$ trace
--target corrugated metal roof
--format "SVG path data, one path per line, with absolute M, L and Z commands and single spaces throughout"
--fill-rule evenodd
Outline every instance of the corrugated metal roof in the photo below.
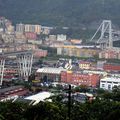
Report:
M 50 97 L 52 94 L 53 93 L 47 92 L 43 91 L 45 92 L 41 92 L 37 94 L 27 97 L 24 99 L 31 100 L 40 101 L 44 101 L 45 99 Z
M 67 70 L 62 68 L 58 68 L 46 67 L 42 67 L 44 68 L 39 68 L 37 71 L 37 73 L 45 73 L 56 74 L 60 74 L 62 70 L 63 71 L 65 71 Z

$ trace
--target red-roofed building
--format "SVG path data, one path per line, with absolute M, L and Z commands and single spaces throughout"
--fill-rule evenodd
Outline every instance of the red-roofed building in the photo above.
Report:
M 120 64 L 104 64 L 103 69 L 106 71 L 120 71 Z

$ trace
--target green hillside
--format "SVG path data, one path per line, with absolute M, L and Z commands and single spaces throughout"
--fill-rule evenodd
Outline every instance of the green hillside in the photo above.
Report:
M 110 19 L 115 23 L 119 25 L 120 25 L 120 12 L 119 14 L 120 8 L 120 1 L 118 0 L 0 0 L 0 16 L 4 16 L 11 20 L 15 23 L 19 22 L 30 23 L 38 23 L 43 25 L 56 26 L 71 26 L 78 27 L 84 25 L 89 25 L 90 23 L 99 21 L 103 19 Z

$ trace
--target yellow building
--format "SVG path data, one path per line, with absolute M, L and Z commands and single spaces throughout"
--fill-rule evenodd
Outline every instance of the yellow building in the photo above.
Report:
M 90 62 L 86 62 L 82 61 L 81 63 L 80 61 L 79 68 L 82 69 L 90 69 L 91 65 L 91 63 Z
M 77 47 L 73 45 L 74 46 L 70 45 L 72 46 L 66 45 L 68 46 L 62 46 L 58 48 L 57 49 L 57 54 L 60 55 L 65 55 L 79 57 L 94 57 L 94 56 L 99 54 L 100 50 L 98 49 L 93 48 L 95 49 L 92 48 L 87 48 Z
M 40 34 L 41 32 L 41 25 L 35 25 L 35 32 L 36 34 Z
M 25 24 L 25 32 L 33 32 L 37 34 L 40 34 L 41 32 L 41 25 L 35 25 L 29 24 Z

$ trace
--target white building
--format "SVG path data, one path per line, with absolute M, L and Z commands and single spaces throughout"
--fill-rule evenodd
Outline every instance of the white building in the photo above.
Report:
M 24 33 L 25 29 L 25 25 L 21 23 L 20 24 L 16 24 L 16 32 L 20 33 Z
M 49 40 L 52 41 L 56 41 L 56 35 L 49 35 Z
M 100 88 L 102 88 L 108 90 L 113 90 L 111 89 L 115 86 L 119 86 L 120 84 L 120 77 L 106 77 L 108 78 L 104 78 L 100 80 Z
M 67 38 L 67 36 L 62 34 L 61 35 L 57 35 L 57 41 L 65 41 Z
M 41 26 L 42 34 L 48 35 L 49 33 L 50 35 L 50 31 L 54 28 L 53 27 Z
M 35 26 L 31 24 L 25 24 L 25 32 L 35 32 Z

